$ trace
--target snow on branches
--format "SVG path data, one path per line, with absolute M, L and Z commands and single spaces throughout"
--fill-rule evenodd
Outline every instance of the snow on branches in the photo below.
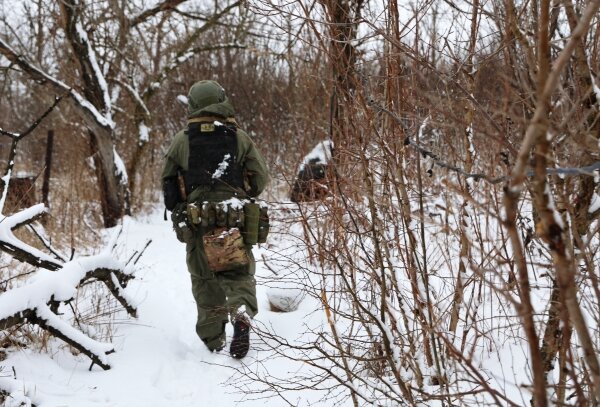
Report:
M 41 251 L 22 242 L 13 235 L 12 230 L 31 222 L 45 212 L 44 206 L 40 204 L 7 217 L 0 215 L 0 249 L 7 252 L 17 259 L 46 270 L 39 270 L 33 279 L 23 285 L 0 294 L 0 331 L 24 324 L 36 325 L 68 344 L 92 360 L 91 368 L 95 364 L 106 370 L 111 368 L 107 355 L 114 352 L 114 345 L 95 340 L 69 324 L 57 314 L 61 304 L 70 302 L 76 298 L 79 288 L 93 281 L 102 282 L 124 308 L 130 316 L 136 317 L 137 313 L 135 303 L 127 294 L 125 288 L 133 276 L 136 260 L 124 264 L 114 259 L 110 251 L 111 245 L 98 255 L 83 257 L 66 262 L 54 259 Z M 32 405 L 23 388 L 16 380 L 0 377 L 0 398 L 5 397 L 22 405 Z M 139 259 L 143 251 L 134 255 Z
M 76 295 L 78 288 L 88 281 L 101 281 L 131 316 L 136 317 L 136 308 L 133 302 L 128 298 L 124 289 L 128 281 L 132 279 L 133 265 L 127 266 L 115 260 L 107 250 L 96 256 L 78 258 L 64 263 L 27 244 L 16 238 L 12 232 L 16 228 L 30 223 L 46 212 L 42 203 L 7 217 L 0 214 L 0 250 L 7 252 L 16 259 L 53 272 L 39 273 L 35 281 L 0 294 L 0 330 L 6 330 L 18 324 L 28 323 L 37 325 L 80 351 L 105 370 L 110 368 L 106 355 L 114 351 L 112 345 L 95 341 L 63 321 L 53 310 L 57 310 L 60 304 L 70 302 Z
M 58 104 L 61 98 L 56 98 L 54 104 L 23 133 L 12 133 L 0 129 L 0 134 L 9 137 L 12 141 L 8 163 L 0 184 L 0 249 L 15 259 L 29 264 L 40 270 L 21 286 L 0 293 L 0 331 L 31 324 L 36 325 L 55 337 L 60 339 L 92 360 L 90 368 L 95 364 L 106 370 L 111 367 L 107 355 L 115 351 L 113 345 L 95 340 L 60 317 L 59 312 L 61 304 L 69 303 L 78 297 L 78 292 L 83 286 L 95 281 L 103 283 L 111 294 L 123 307 L 129 315 L 136 317 L 137 311 L 134 302 L 127 294 L 125 287 L 132 278 L 135 264 L 144 251 L 137 253 L 125 264 L 114 259 L 111 251 L 115 244 L 111 243 L 98 255 L 82 257 L 67 261 L 49 247 L 47 241 L 41 240 L 53 255 L 48 254 L 20 240 L 13 232 L 19 228 L 32 223 L 47 212 L 47 208 L 42 204 L 38 204 L 10 215 L 4 215 L 4 204 L 9 193 L 9 186 L 19 141 L 32 132 L 37 126 Z M 3 399 L 22 405 L 33 405 L 22 383 L 10 378 L 0 377 L 0 403 Z
M 112 345 L 95 341 L 71 326 L 57 316 L 55 312 L 60 304 L 70 302 L 76 295 L 78 288 L 88 281 L 101 281 L 131 316 L 136 317 L 136 307 L 123 289 L 132 278 L 133 265 L 127 266 L 115 260 L 107 250 L 96 256 L 78 258 L 64 263 L 27 244 L 16 238 L 12 232 L 16 228 L 30 223 L 46 212 L 42 203 L 7 217 L 0 214 L 0 250 L 7 252 L 16 259 L 53 272 L 39 273 L 35 281 L 0 294 L 0 330 L 6 330 L 18 324 L 28 323 L 37 325 L 80 351 L 105 370 L 110 368 L 106 355 L 114 351 Z
M 41 251 L 21 241 L 14 236 L 13 231 L 21 226 L 31 223 L 46 213 L 46 209 L 43 204 L 39 204 L 6 217 L 0 213 L 0 250 L 7 252 L 13 257 L 18 260 L 36 266 L 51 270 L 56 270 L 62 267 L 61 262 Z
M 106 354 L 113 353 L 114 349 L 111 344 L 99 342 L 90 338 L 61 319 L 53 310 L 58 308 L 59 304 L 69 302 L 75 298 L 78 288 L 90 280 L 102 281 L 125 308 L 130 315 L 136 316 L 136 307 L 123 291 L 125 284 L 132 278 L 131 269 L 127 269 L 124 265 L 114 260 L 107 251 L 99 255 L 80 258 L 66 263 L 58 270 L 54 272 L 40 273 L 34 281 L 28 284 L 8 291 L 0 295 L 0 330 L 5 330 L 18 324 L 25 323 L 36 324 L 53 335 L 61 339 L 87 356 L 96 364 L 106 370 L 110 368 Z

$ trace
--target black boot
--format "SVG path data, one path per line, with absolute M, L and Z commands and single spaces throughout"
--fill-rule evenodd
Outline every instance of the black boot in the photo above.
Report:
M 234 332 L 232 341 L 230 347 L 230 353 L 233 358 L 240 359 L 246 356 L 249 350 L 249 337 L 250 325 L 246 320 L 242 318 L 237 318 L 233 324 L 234 328 Z

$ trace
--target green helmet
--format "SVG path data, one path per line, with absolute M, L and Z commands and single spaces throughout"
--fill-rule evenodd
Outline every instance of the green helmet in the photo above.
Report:
M 216 115 L 225 118 L 234 117 L 234 110 L 226 95 L 223 87 L 218 82 L 210 80 L 203 80 L 194 84 L 190 89 L 188 95 L 188 118 L 192 118 L 207 115 Z

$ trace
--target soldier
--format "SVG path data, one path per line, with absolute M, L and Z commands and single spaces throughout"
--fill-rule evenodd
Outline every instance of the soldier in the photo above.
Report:
M 186 243 L 186 260 L 192 283 L 192 290 L 197 306 L 198 315 L 196 327 L 197 334 L 211 351 L 219 351 L 225 346 L 225 327 L 229 317 L 235 331 L 229 351 L 234 358 L 242 358 L 247 354 L 249 347 L 249 334 L 251 319 L 258 313 L 256 296 L 255 263 L 250 244 L 241 244 L 241 251 L 246 264 L 232 266 L 224 271 L 208 265 L 220 260 L 208 258 L 205 238 L 216 227 L 206 222 L 206 212 L 200 224 L 191 226 L 186 208 L 193 202 L 200 207 L 237 198 L 246 199 L 257 197 L 264 189 L 268 180 L 267 168 L 263 158 L 248 135 L 238 127 L 234 117 L 234 110 L 223 89 L 217 82 L 204 80 L 193 84 L 188 95 L 188 127 L 176 134 L 166 155 L 166 160 L 162 175 L 165 205 L 171 212 L 178 238 Z

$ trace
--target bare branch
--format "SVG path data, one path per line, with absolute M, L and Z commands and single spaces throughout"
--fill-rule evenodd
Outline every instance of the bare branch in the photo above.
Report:
M 124 272 L 115 261 L 105 255 L 100 255 L 95 257 L 81 258 L 65 264 L 63 268 L 57 272 L 39 279 L 32 283 L 7 291 L 0 295 L 0 330 L 5 330 L 15 325 L 26 322 L 36 324 L 82 352 L 104 369 L 110 368 L 105 355 L 114 351 L 113 345 L 100 343 L 86 336 L 59 318 L 46 304 L 50 304 L 57 309 L 60 302 L 67 302 L 71 300 L 67 293 L 73 293 L 80 287 L 91 281 L 100 281 L 104 283 L 115 297 L 124 307 L 130 315 L 135 317 L 137 312 L 136 308 L 122 289 L 133 276 Z
M 166 0 L 150 9 L 144 11 L 140 14 L 132 18 L 128 22 L 128 26 L 133 27 L 145 22 L 154 16 L 162 12 L 172 11 L 178 6 L 188 0 Z
M 0 37 L 0 54 L 4 55 L 9 60 L 14 63 L 33 80 L 45 86 L 50 90 L 60 94 L 68 94 L 75 107 L 83 116 L 91 126 L 99 126 L 108 128 L 112 128 L 112 122 L 108 121 L 92 104 L 81 95 L 63 82 L 46 73 L 34 65 L 18 53 L 3 40 Z
M 7 217 L 0 219 L 0 250 L 8 252 L 13 257 L 18 260 L 32 265 L 50 270 L 57 270 L 61 268 L 63 264 L 42 252 L 22 242 L 13 235 L 12 231 L 24 225 L 30 224 L 38 219 L 45 214 L 46 209 L 42 203 L 29 208 Z

